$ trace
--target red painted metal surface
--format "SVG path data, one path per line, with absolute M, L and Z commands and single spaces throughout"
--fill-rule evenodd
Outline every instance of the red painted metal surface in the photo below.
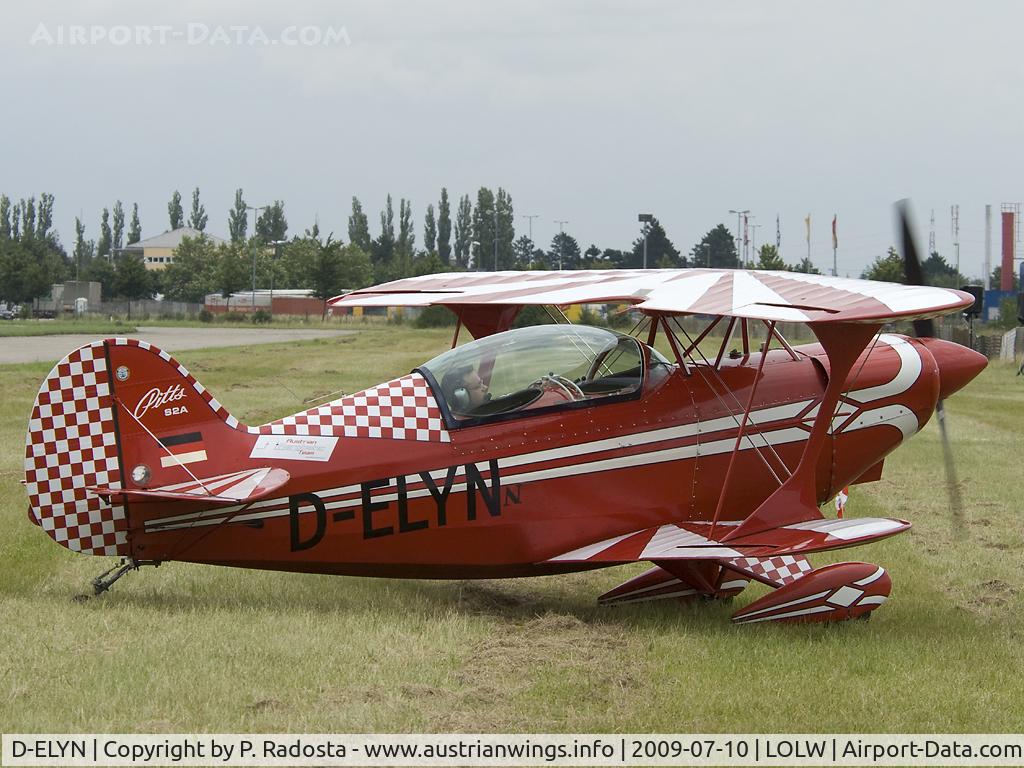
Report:
M 732 618 L 735 623 L 753 623 L 766 622 L 799 623 L 838 621 L 865 616 L 887 600 L 892 588 L 891 580 L 884 568 L 871 564 L 858 562 L 833 564 L 813 571 L 757 600 L 735 613 Z
M 1000 291 L 1013 291 L 1013 286 L 1015 242 L 1015 213 L 1011 211 L 1002 211 L 1001 216 L 1001 258 Z

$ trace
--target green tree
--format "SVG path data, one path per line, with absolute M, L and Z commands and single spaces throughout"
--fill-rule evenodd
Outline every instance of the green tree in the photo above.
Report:
M 513 245 L 515 237 L 513 204 L 510 194 L 503 189 L 499 187 L 495 200 L 495 208 L 497 219 L 497 239 L 498 269 L 513 269 L 515 265 L 515 257 L 513 251 Z
M 20 240 L 21 214 L 21 203 L 15 203 L 12 209 L 11 230 L 11 239 L 16 240 Z
M 417 276 L 441 273 L 448 271 L 448 267 L 440 259 L 435 250 L 428 253 L 424 253 L 413 262 L 412 275 Z
M 0 238 L 10 239 L 12 235 L 11 214 L 11 202 L 7 195 L 0 195 Z
M 235 195 L 234 204 L 228 213 L 229 227 L 229 236 L 231 243 L 235 244 L 244 242 L 246 238 L 248 217 L 247 210 L 247 205 L 244 199 L 242 188 L 237 188 Z
M 112 233 L 109 220 L 109 212 L 107 208 L 103 208 L 101 217 L 100 236 L 98 243 L 98 256 L 103 257 L 109 257 L 111 253 L 112 241 Z
M 535 243 L 526 235 L 522 235 L 514 242 L 513 247 L 514 268 L 519 269 L 529 269 L 531 264 L 532 254 L 535 249 Z
M 394 223 L 394 215 L 392 197 L 388 194 L 386 200 L 386 207 L 380 214 L 381 234 L 373 243 L 371 251 L 371 256 L 376 267 L 389 268 L 395 252 L 396 241 Z
M 659 220 L 655 217 L 647 226 L 647 267 L 671 268 L 686 266 L 686 260 L 680 258 L 681 254 L 668 237 Z M 644 239 L 642 234 L 633 244 L 633 261 L 637 269 L 643 266 Z
M 365 253 L 370 254 L 374 250 L 368 224 L 368 219 L 358 198 L 353 195 L 351 213 L 348 220 L 348 226 L 349 242 L 355 245 Z
M 153 297 L 153 283 L 150 273 L 146 268 L 140 255 L 129 253 L 123 253 L 116 260 L 115 274 L 113 286 L 113 295 L 130 300 L 129 301 Z
M 473 212 L 473 239 L 479 244 L 474 246 L 472 263 L 474 269 L 481 270 L 494 265 L 494 259 L 496 242 L 495 217 L 495 197 L 493 192 L 485 187 L 481 187 L 477 195 L 477 202 Z
M 200 190 L 197 186 L 192 193 L 192 205 L 188 225 L 191 228 L 203 232 L 208 222 L 208 217 L 204 207 L 200 201 Z
M 778 249 L 774 244 L 764 244 L 758 250 L 758 258 L 757 269 L 780 271 L 784 271 L 789 269 L 779 254 Z
M 808 257 L 804 257 L 801 261 L 792 268 L 792 271 L 807 274 L 821 274 L 820 270 L 816 268 Z
M 218 291 L 217 279 L 218 259 L 217 248 L 209 238 L 203 235 L 196 238 L 185 237 L 174 252 L 174 259 L 163 271 L 162 277 L 164 294 L 169 300 L 197 303 L 202 303 L 207 295 Z
M 994 289 L 999 290 L 1001 285 L 1001 277 L 1002 269 L 1001 265 L 997 265 L 992 272 L 990 280 L 990 284 Z M 1013 273 L 1012 289 L 1015 293 L 1020 291 L 1020 282 L 1018 273 L 1015 269 Z
M 922 265 L 923 276 L 926 283 L 931 286 L 958 288 L 967 282 L 954 266 L 948 264 L 944 258 L 937 252 L 932 252 Z
M 25 239 L 31 239 L 35 237 L 36 231 L 36 211 L 35 196 L 30 196 L 27 201 L 23 199 L 21 202 L 21 214 L 22 218 L 21 237 Z
M 886 255 L 876 257 L 873 263 L 862 273 L 861 278 L 871 280 L 898 283 L 905 283 L 905 272 L 903 259 L 896 251 L 894 247 L 890 246 Z
M 413 256 L 415 245 L 415 235 L 413 229 L 413 219 L 411 209 L 411 202 L 402 198 L 400 202 L 399 225 L 399 232 L 396 244 L 396 252 L 401 259 L 411 265 L 411 261 Z
M 97 253 L 90 259 L 87 268 L 83 271 L 85 280 L 101 283 L 101 298 L 105 301 L 112 299 L 114 295 L 116 273 L 113 261 L 107 257 L 101 256 Z
M 256 236 L 266 243 L 285 239 L 287 235 L 288 222 L 285 216 L 283 201 L 275 200 L 273 204 L 264 208 L 257 221 L 256 228 Z
M 49 295 L 52 284 L 63 281 L 66 271 L 65 255 L 56 238 L 38 238 L 35 229 L 20 229 L 28 224 L 23 217 L 19 226 L 19 238 L 0 238 L 0 296 L 7 300 L 22 303 L 30 301 L 37 297 Z
M 374 273 L 369 254 L 354 244 L 350 244 L 340 249 L 340 274 L 341 290 L 354 290 L 367 287 L 374 282 Z
M 117 200 L 113 206 L 112 219 L 112 248 L 114 252 L 121 251 L 123 244 L 123 237 L 125 222 L 125 218 L 123 206 L 121 201 Z
M 454 229 L 455 239 L 454 252 L 456 267 L 462 269 L 468 268 L 471 256 L 470 247 L 473 238 L 472 221 L 472 208 L 469 196 L 465 195 L 460 199 L 456 214 Z
M 50 238 L 53 221 L 53 208 L 55 199 L 53 195 L 45 192 L 40 195 L 37 211 L 36 237 L 41 240 L 45 240 Z
M 433 204 L 428 204 L 425 215 L 424 234 L 424 247 L 427 253 L 431 253 L 436 252 L 437 246 L 437 224 Z
M 589 269 L 604 268 L 605 265 L 602 264 L 602 250 L 592 243 L 583 253 L 583 259 L 582 268 Z
M 171 230 L 175 230 L 181 228 L 184 224 L 184 215 L 181 200 L 181 196 L 179 192 L 175 190 L 168 205 L 168 210 L 170 226 Z
M 605 248 L 601 255 L 601 261 L 606 268 L 616 269 L 625 268 L 632 261 L 633 255 L 631 251 L 624 251 L 617 249 Z
M 733 237 L 723 223 L 706 233 L 700 242 L 694 246 L 691 252 L 693 266 L 716 268 L 734 269 L 741 266 Z
M 249 270 L 249 259 L 244 244 L 233 243 L 219 245 L 216 250 L 216 267 L 215 272 L 216 288 L 227 301 L 226 311 L 230 313 L 230 296 L 246 287 Z M 250 243 L 249 247 L 256 247 L 256 243 Z
M 87 250 L 87 242 L 85 239 L 85 224 L 76 216 L 75 221 L 76 238 L 73 253 L 73 258 L 75 270 L 75 279 L 78 280 L 88 266 L 93 254 Z
M 576 239 L 567 233 L 561 232 L 553 237 L 550 249 L 547 254 L 547 261 L 553 268 L 562 269 L 580 269 L 581 255 L 580 247 Z
M 133 209 L 128 231 L 127 236 L 127 244 L 129 245 L 141 241 L 141 225 L 138 213 L 138 204 L 133 202 Z
M 450 207 L 447 190 L 444 186 L 441 191 L 441 197 L 439 205 L 439 212 L 437 230 L 437 252 L 442 262 L 446 265 L 451 264 L 451 238 L 452 224 L 450 214 Z
M 315 238 L 305 238 L 292 244 L 292 267 L 300 284 L 323 302 L 322 317 L 326 315 L 326 302 L 347 288 L 363 287 L 373 280 L 373 267 L 367 254 L 354 244 L 345 248 L 330 235 L 325 242 Z

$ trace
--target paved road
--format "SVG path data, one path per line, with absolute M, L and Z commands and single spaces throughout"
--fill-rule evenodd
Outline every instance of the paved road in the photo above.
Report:
M 160 327 L 138 326 L 138 330 L 131 337 L 146 340 L 168 352 L 193 349 L 284 342 L 341 336 L 358 332 L 353 330 L 282 329 L 256 329 L 217 327 Z M 72 334 L 64 335 L 0 338 L 0 364 L 36 362 L 56 362 L 69 352 L 100 337 L 100 335 Z

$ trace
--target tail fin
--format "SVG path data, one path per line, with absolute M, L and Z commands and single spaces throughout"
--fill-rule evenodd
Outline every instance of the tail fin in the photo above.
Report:
M 163 351 L 143 341 L 120 338 L 94 342 L 71 352 L 52 369 L 40 388 L 30 418 L 25 451 L 25 482 L 29 497 L 30 517 L 57 542 L 74 551 L 97 555 L 130 555 L 128 510 L 123 497 L 109 495 L 107 501 L 90 488 L 125 489 L 127 478 L 134 476 L 131 486 L 145 488 L 187 481 L 197 473 L 208 476 L 231 466 L 233 452 L 224 448 L 243 443 L 247 431 L 186 370 Z

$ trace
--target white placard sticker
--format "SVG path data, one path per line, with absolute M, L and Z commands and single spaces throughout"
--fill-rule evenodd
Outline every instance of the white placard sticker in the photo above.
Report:
M 331 436 L 269 435 L 261 435 L 257 439 L 249 458 L 260 458 L 325 462 L 329 461 L 339 438 Z

